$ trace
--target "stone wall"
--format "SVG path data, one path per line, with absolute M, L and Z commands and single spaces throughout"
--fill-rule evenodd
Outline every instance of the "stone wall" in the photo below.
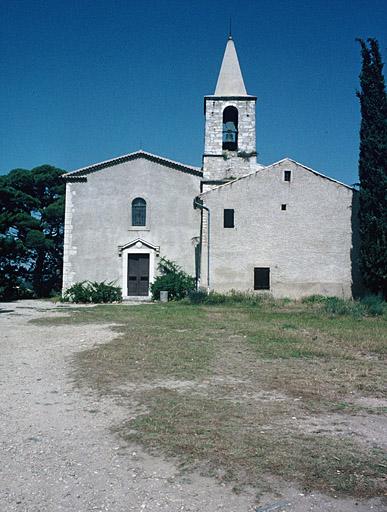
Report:
M 72 183 L 66 183 L 65 211 L 64 234 L 63 263 L 63 289 L 66 289 L 74 283 L 74 273 L 72 269 L 72 261 L 76 254 L 77 248 L 73 244 L 72 238 L 73 224 L 73 195 L 77 194 L 72 189 Z
M 256 160 L 255 97 L 248 97 L 241 99 L 224 99 L 216 97 L 205 97 L 205 149 L 203 159 L 203 164 L 204 180 L 218 180 L 234 178 L 246 175 L 255 170 Z M 235 106 L 238 110 L 238 151 L 222 151 L 223 124 L 223 111 L 228 106 Z

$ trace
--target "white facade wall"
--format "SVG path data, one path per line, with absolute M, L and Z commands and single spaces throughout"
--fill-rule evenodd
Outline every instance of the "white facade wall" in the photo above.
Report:
M 254 289 L 254 267 L 270 267 L 270 292 L 276 297 L 288 297 L 297 298 L 313 294 L 335 295 L 342 297 L 350 297 L 352 284 L 352 240 L 353 220 L 352 215 L 353 189 L 317 175 L 291 160 L 286 160 L 261 170 L 240 180 L 215 188 L 201 196 L 211 213 L 210 252 L 210 288 L 224 293 L 232 289 L 245 291 Z M 201 285 L 205 288 L 207 281 L 207 237 L 205 233 L 201 265 Z M 223 208 L 235 209 L 235 228 L 223 228 Z M 291 182 L 285 182 L 283 176 L 284 169 L 293 171 Z M 286 204 L 286 211 L 281 210 L 281 204 Z
M 197 213 L 193 208 L 193 199 L 200 191 L 200 177 L 183 172 L 143 158 L 132 160 L 86 174 L 87 182 L 67 182 L 66 202 L 63 289 L 67 288 L 76 282 L 85 280 L 100 281 L 113 281 L 124 289 L 124 265 L 122 259 L 130 249 L 122 251 L 120 256 L 119 246 L 124 246 L 139 238 L 158 248 L 150 260 L 154 262 L 154 268 L 150 269 L 150 276 L 157 274 L 157 264 L 161 256 L 175 261 L 191 274 L 195 275 L 195 246 L 198 242 L 200 227 Z M 144 198 L 147 203 L 147 224 L 145 228 L 131 226 L 131 201 L 138 196 Z M 144 246 L 144 254 L 149 252 L 148 247 Z M 139 251 L 134 246 L 133 251 Z

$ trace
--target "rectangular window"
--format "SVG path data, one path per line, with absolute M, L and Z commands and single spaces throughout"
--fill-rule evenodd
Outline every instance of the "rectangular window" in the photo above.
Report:
M 284 181 L 290 182 L 291 180 L 291 171 L 289 170 L 285 170 L 284 173 Z
M 270 288 L 270 268 L 259 267 L 255 267 L 257 268 L 254 268 L 254 290 L 269 290 Z
M 224 209 L 224 228 L 234 228 L 234 209 Z
M 281 210 L 284 211 L 287 209 L 287 205 L 285 204 L 281 204 Z

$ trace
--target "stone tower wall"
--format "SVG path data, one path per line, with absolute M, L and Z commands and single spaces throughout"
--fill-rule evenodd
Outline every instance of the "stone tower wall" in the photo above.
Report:
M 240 177 L 254 171 L 256 167 L 256 128 L 255 109 L 256 97 L 250 97 L 230 98 L 212 97 L 205 97 L 205 147 L 203 161 L 204 180 L 219 180 L 230 179 Z M 223 121 L 223 110 L 229 106 L 235 106 L 238 110 L 238 151 L 226 151 L 222 149 Z

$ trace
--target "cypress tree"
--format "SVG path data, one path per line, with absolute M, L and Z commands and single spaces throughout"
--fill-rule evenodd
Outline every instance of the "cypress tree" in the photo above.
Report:
M 361 243 L 360 252 L 360 264 L 364 285 L 374 293 L 382 293 L 387 299 L 387 101 L 383 71 L 383 66 L 377 41 L 371 38 L 366 41 L 358 39 L 361 47 L 362 65 L 360 76 L 360 83 L 361 89 L 356 93 L 360 100 L 361 114 L 359 166 L 360 189 L 359 206 L 359 226 Z

